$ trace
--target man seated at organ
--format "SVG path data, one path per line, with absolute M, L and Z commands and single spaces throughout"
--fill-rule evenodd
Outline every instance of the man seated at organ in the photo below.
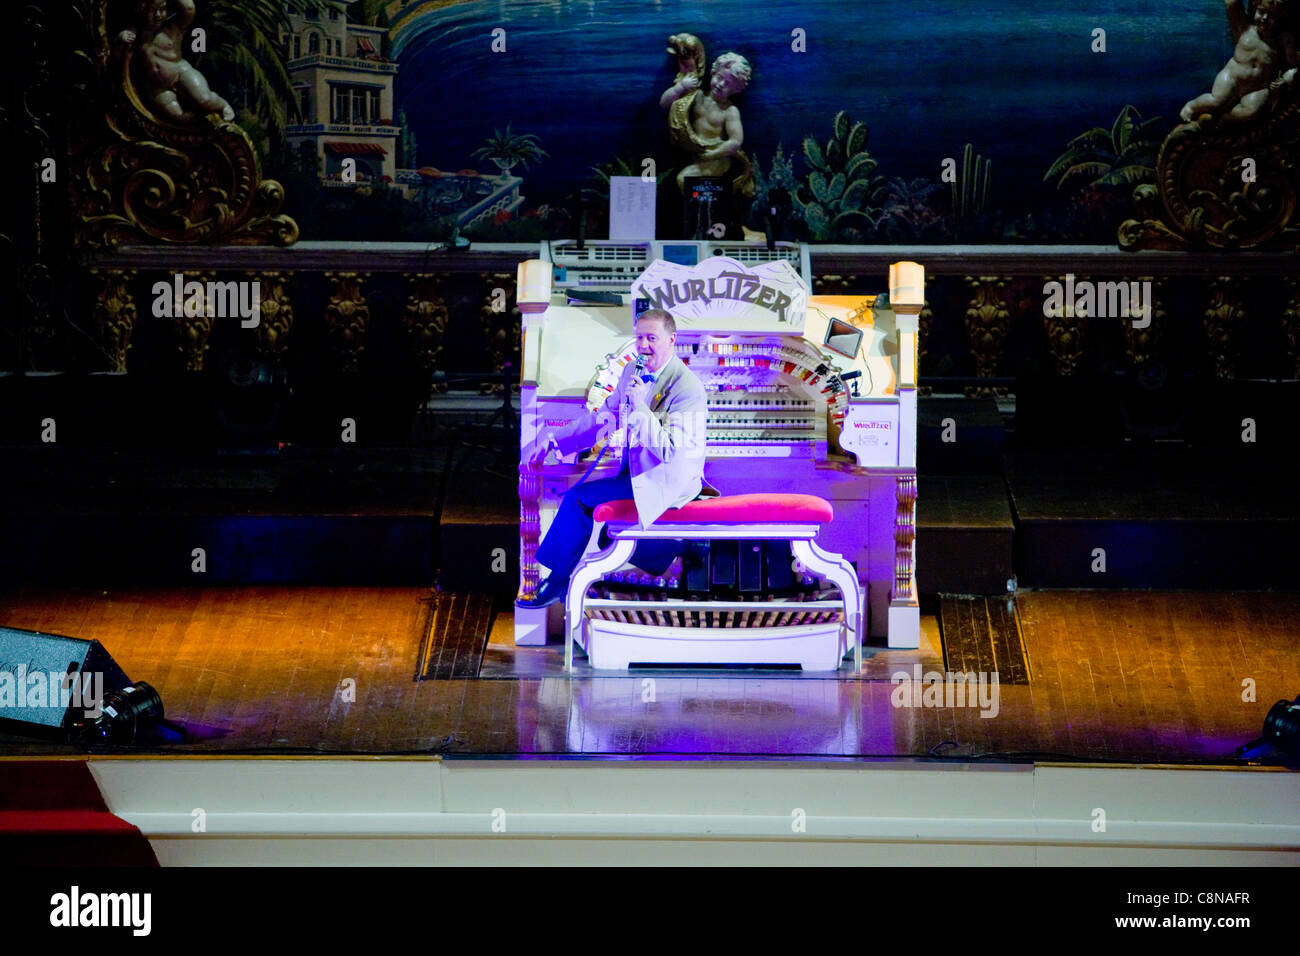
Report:
M 595 506 L 608 501 L 633 499 L 641 527 L 647 528 L 669 508 L 676 508 L 696 498 L 719 495 L 703 478 L 708 410 L 705 387 L 674 351 L 677 333 L 674 317 L 663 309 L 650 309 L 640 314 L 635 321 L 637 362 L 628 364 L 602 409 L 588 412 L 561 429 L 543 428 L 525 457 L 531 465 L 541 465 L 553 447 L 566 455 L 602 440 L 607 444 L 621 440 L 625 449 L 622 470 L 616 477 L 579 483 L 566 493 L 546 536 L 535 553 L 538 562 L 550 569 L 550 574 L 533 597 L 516 602 L 523 607 L 544 607 L 564 599 L 572 575 L 592 535 Z

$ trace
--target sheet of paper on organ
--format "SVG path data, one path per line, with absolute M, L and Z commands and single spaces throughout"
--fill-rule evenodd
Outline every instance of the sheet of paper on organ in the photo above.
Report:
M 657 184 L 654 178 L 645 181 L 639 176 L 611 176 L 610 181 L 610 240 L 641 240 L 654 238 L 656 211 L 655 199 Z

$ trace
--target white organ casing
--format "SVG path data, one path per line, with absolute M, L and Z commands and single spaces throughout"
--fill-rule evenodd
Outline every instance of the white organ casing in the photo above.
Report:
M 874 295 L 821 296 L 805 295 L 803 317 L 763 310 L 738 313 L 759 316 L 745 329 L 732 302 L 725 321 L 710 323 L 708 310 L 686 310 L 678 324 L 677 353 L 704 384 L 710 405 L 705 479 L 726 495 L 764 491 L 815 494 L 830 501 L 837 517 L 818 535 L 818 544 L 855 564 L 868 610 L 868 634 L 895 647 L 916 647 L 920 634 L 914 567 L 915 491 L 916 406 L 914 385 L 899 386 L 900 326 L 914 328 L 914 316 L 898 317 Z M 544 312 L 524 316 L 521 439 L 526 449 L 540 428 L 561 425 L 601 403 L 634 353 L 634 324 L 630 293 L 620 305 L 572 303 L 560 289 Z M 531 555 L 548 528 L 562 495 L 579 479 L 590 462 L 573 458 L 545 466 L 533 481 L 521 468 L 521 563 L 526 567 L 521 594 L 540 572 Z M 562 632 L 562 613 L 516 611 L 516 642 L 539 643 Z M 848 357 L 824 345 L 833 320 L 862 332 L 857 354 Z M 800 281 L 787 262 L 749 270 L 781 282 Z M 620 466 L 617 451 L 607 452 L 590 478 L 612 477 Z M 709 275 L 744 272 L 748 267 L 731 259 L 707 262 Z M 671 274 L 680 285 L 684 267 L 659 263 L 645 271 L 651 280 Z M 769 306 L 781 301 L 770 293 Z

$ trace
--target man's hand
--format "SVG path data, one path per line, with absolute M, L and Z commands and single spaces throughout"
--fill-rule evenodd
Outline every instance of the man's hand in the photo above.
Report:
M 526 457 L 526 462 L 531 466 L 539 466 L 543 464 L 551 449 L 558 447 L 551 430 L 547 429 L 538 433 L 536 438 L 529 450 Z
M 633 406 L 646 406 L 649 390 L 645 382 L 634 374 L 625 391 L 625 396 L 631 401 Z

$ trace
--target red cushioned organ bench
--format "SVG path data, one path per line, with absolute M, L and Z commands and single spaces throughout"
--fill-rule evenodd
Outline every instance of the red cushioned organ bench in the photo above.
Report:
M 806 247 L 788 244 L 651 241 L 590 243 L 580 251 L 558 242 L 519 267 L 518 300 L 522 314 L 521 453 L 543 428 L 557 428 L 602 405 L 635 355 L 634 303 L 638 298 L 672 313 L 677 323 L 676 354 L 703 384 L 707 398 L 704 477 L 723 497 L 690 502 L 642 528 L 631 501 L 600 505 L 586 556 L 572 577 L 567 600 L 546 608 L 515 608 L 515 644 L 540 645 L 562 635 L 570 667 L 574 645 L 584 648 L 593 669 L 621 669 L 633 664 L 792 664 L 819 671 L 860 664 L 864 641 L 901 649 L 919 647 L 920 621 L 915 582 L 917 320 L 924 301 L 924 269 L 914 262 L 891 265 L 888 295 L 811 296 Z M 544 572 L 535 555 L 565 493 L 598 461 L 588 480 L 615 477 L 623 464 L 617 431 L 598 459 L 595 451 L 520 466 L 521 598 L 532 597 Z M 667 567 L 640 568 L 645 550 L 679 541 L 682 554 Z
M 854 652 L 856 670 L 861 671 L 862 607 L 860 586 L 853 566 L 841 556 L 823 551 L 813 540 L 834 515 L 829 502 L 815 496 L 792 494 L 750 494 L 701 500 L 668 511 L 647 530 L 639 527 L 634 501 L 622 500 L 596 506 L 594 520 L 606 523 L 614 542 L 600 554 L 589 555 L 573 574 L 566 603 L 565 669 L 571 668 L 574 642 L 583 644 L 595 669 L 625 669 L 634 662 L 665 662 L 699 664 L 800 664 L 805 671 L 835 671 L 850 648 Z M 825 575 L 840 591 L 839 601 L 794 602 L 783 600 L 751 601 L 627 600 L 587 598 L 588 587 L 628 562 L 638 541 L 660 540 L 751 542 L 788 541 L 794 556 L 808 571 Z M 700 625 L 701 615 L 718 623 Z M 599 612 L 587 621 L 587 610 Z

